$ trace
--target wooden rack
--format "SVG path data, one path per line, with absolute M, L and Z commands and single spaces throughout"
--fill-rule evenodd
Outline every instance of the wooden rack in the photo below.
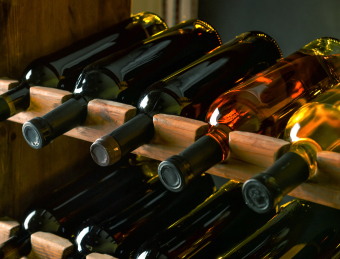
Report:
M 271 165 L 283 154 L 289 149 L 290 143 L 282 140 L 247 132 L 232 132 L 229 138 L 231 155 L 226 163 L 218 164 L 206 172 L 223 177 L 240 181 L 244 181 L 261 172 Z M 172 155 L 177 154 L 189 146 L 208 131 L 207 123 L 172 115 L 159 114 L 154 117 L 155 135 L 151 142 L 135 150 L 134 153 L 162 161 Z M 328 206 L 340 209 L 340 154 L 331 152 L 319 152 L 318 157 L 318 169 L 316 177 L 296 188 L 289 194 L 295 197 L 312 201 Z M 76 140 L 84 140 L 90 144 L 100 137 L 112 131 L 136 115 L 136 108 L 132 106 L 104 100 L 94 100 L 89 103 L 87 120 L 83 126 L 76 128 L 64 134 Z M 61 90 L 41 87 L 31 87 L 30 92 L 30 106 L 27 111 L 17 114 L 8 120 L 21 124 L 33 118 L 47 113 L 67 100 L 73 95 L 69 92 Z M 72 249 L 62 238 L 48 235 L 37 234 L 33 240 L 35 254 L 43 255 L 43 258 L 64 258 L 61 256 Z M 0 80 L 0 94 L 6 91 L 13 81 L 7 80 Z M 53 249 L 53 257 L 47 257 L 45 249 Z M 90 258 L 100 258 L 100 255 L 94 255 Z M 7 231 L 13 231 L 11 227 L 7 227 Z
M 229 138 L 231 155 L 227 162 L 215 166 L 206 172 L 223 177 L 240 181 L 245 181 L 255 174 L 262 172 L 271 165 L 283 154 L 289 149 L 290 143 L 283 140 L 247 132 L 232 132 Z M 155 135 L 151 142 L 137 149 L 133 153 L 159 160 L 163 160 L 182 151 L 193 143 L 208 131 L 207 123 L 172 115 L 159 114 L 154 117 Z M 318 154 L 318 170 L 315 178 L 295 189 L 289 194 L 295 197 L 312 201 L 328 206 L 340 209 L 340 154 L 336 153 L 323 151 Z M 96 99 L 90 102 L 88 108 L 88 116 L 85 124 L 64 134 L 74 138 L 84 140 L 92 143 L 98 138 L 109 133 L 136 115 L 136 108 L 132 106 L 110 101 Z M 32 87 L 30 91 L 31 103 L 27 111 L 19 113 L 8 120 L 23 123 L 35 117 L 43 115 L 50 111 L 70 98 L 72 94 L 66 91 L 41 87 Z M 0 92 L 8 91 L 5 86 Z M 2 79 L 0 85 L 6 85 Z
M 70 131 L 56 139 L 49 145 L 40 150 L 33 150 L 23 138 L 21 130 L 23 123 L 37 116 L 41 116 L 63 103 L 73 95 L 69 92 L 36 86 L 31 89 L 31 104 L 28 110 L 0 123 L 0 216 L 6 215 L 12 218 L 0 218 L 0 243 L 5 241 L 18 230 L 18 223 L 29 204 L 43 196 L 62 183 L 76 178 L 80 172 L 90 170 L 96 166 L 89 154 L 89 149 L 92 142 L 115 129 L 136 115 L 136 107 L 103 100 L 92 100 L 88 107 L 88 115 L 85 125 Z M 76 1 L 60 0 L 54 3 L 41 0 L 30 1 L 20 0 L 8 0 L 1 4 L 0 15 L 1 46 L 0 76 L 5 75 L 12 78 L 19 78 L 24 68 L 30 61 L 59 49 L 87 36 L 112 25 L 129 16 L 131 7 L 131 0 L 102 0 L 99 6 L 96 1 L 84 0 L 80 4 Z M 230 144 L 231 156 L 227 162 L 214 166 L 208 173 L 235 180 L 244 181 L 268 167 L 289 148 L 290 143 L 285 141 L 250 133 L 232 132 L 230 136 Z M 160 114 L 154 117 L 156 134 L 150 143 L 137 149 L 134 153 L 160 160 L 179 153 L 208 131 L 208 124 L 180 117 Z M 296 188 L 290 195 L 340 209 L 340 154 L 321 151 L 318 155 L 318 169 L 316 177 Z M 32 251 L 28 259 L 48 258 L 55 259 L 65 258 L 74 247 L 67 240 L 51 234 L 38 232 L 32 235 Z M 0 94 L 15 86 L 16 80 L 0 80 Z M 90 254 L 87 259 L 115 259 L 109 255 Z

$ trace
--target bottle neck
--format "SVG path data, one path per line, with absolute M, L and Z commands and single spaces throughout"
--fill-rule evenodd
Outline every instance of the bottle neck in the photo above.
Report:
M 220 143 L 216 141 L 213 137 L 206 135 L 199 139 L 193 144 L 186 149 L 178 155 L 175 155 L 167 159 L 161 163 L 158 169 L 158 172 L 160 179 L 165 187 L 172 191 L 176 192 L 180 192 L 194 179 L 203 173 L 208 169 L 220 162 L 221 162 L 224 156 L 224 152 L 221 148 Z
M 152 117 L 141 113 L 129 121 L 124 124 L 120 127 L 109 134 L 102 137 L 98 139 L 91 145 L 90 151 L 92 157 L 96 163 L 102 166 L 112 165 L 118 161 L 123 157 L 137 148 L 149 142 L 152 138 L 154 134 L 154 128 L 153 121 Z
M 317 153 L 321 151 L 322 151 L 322 149 L 318 144 L 318 143 L 311 139 L 307 138 L 302 138 L 298 140 L 294 142 L 293 142 L 290 148 L 290 152 L 293 152 L 297 154 L 304 159 L 304 160 L 309 167 L 309 175 L 308 179 L 314 177 L 316 172 L 317 166 Z
M 0 258 L 20 258 L 29 254 L 31 250 L 30 233 L 24 230 L 19 230 L 19 232 L 14 236 L 10 238 L 6 241 L 0 245 Z
M 243 194 L 245 202 L 250 208 L 259 213 L 265 213 L 277 206 L 285 195 L 309 178 L 311 168 L 307 159 L 310 157 L 303 157 L 303 155 L 307 155 L 311 150 L 309 146 L 297 145 L 295 150 L 288 152 L 278 159 L 275 163 L 262 173 L 256 175 L 246 182 L 243 187 Z
M 19 85 L 5 93 L 0 96 L 0 121 L 1 121 L 5 120 L 14 115 L 28 108 L 30 104 L 29 90 L 30 86 L 29 85 L 26 81 L 19 84 Z

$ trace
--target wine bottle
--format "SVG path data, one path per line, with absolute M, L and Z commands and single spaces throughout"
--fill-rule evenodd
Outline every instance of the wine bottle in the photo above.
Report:
M 0 258 L 8 258 L 9 255 L 16 255 L 15 259 L 30 253 L 31 248 L 30 239 L 31 234 L 40 231 L 49 232 L 72 240 L 76 232 L 77 225 L 88 218 L 109 205 L 118 211 L 126 208 L 142 197 L 146 195 L 156 187 L 158 182 L 157 171 L 158 161 L 143 161 L 136 163 L 128 163 L 124 161 L 114 166 L 104 170 L 98 168 L 84 175 L 78 179 L 57 190 L 43 200 L 34 204 L 28 209 L 21 222 L 20 229 L 16 234 L 4 243 L 0 245 Z
M 24 70 L 18 86 L 5 93 L 0 96 L 0 122 L 28 108 L 30 102 L 29 95 L 29 88 L 32 86 L 43 86 L 62 89 L 73 92 L 75 87 L 75 82 L 84 67 L 99 59 L 117 51 L 132 45 L 167 28 L 163 20 L 158 16 L 154 14 L 145 12 L 137 14 L 101 32 L 90 36 L 56 52 L 31 62 Z M 65 84 L 58 85 L 58 81 L 66 77 L 72 78 L 72 84 L 65 85 Z
M 218 163 L 227 159 L 229 154 L 228 133 L 235 130 L 252 132 L 278 137 L 282 131 L 291 114 L 304 104 L 335 85 L 339 82 L 340 52 L 340 42 L 332 38 L 320 38 L 308 44 L 303 48 L 283 59 L 273 66 L 218 97 L 209 108 L 206 120 L 210 127 L 208 133 L 178 155 L 174 155 L 161 163 L 158 172 L 163 183 L 171 190 L 177 191 L 182 189 L 197 175 Z
M 282 57 L 280 49 L 274 40 L 269 36 L 261 32 L 254 31 L 241 34 L 234 39 L 211 51 L 199 59 L 149 87 L 145 91 L 142 95 L 137 105 L 140 114 L 109 134 L 102 137 L 95 141 L 91 148 L 91 154 L 95 162 L 103 167 L 112 164 L 120 159 L 120 157 L 149 142 L 154 135 L 153 116 L 160 113 L 179 115 L 195 119 L 202 119 L 207 111 L 210 105 L 218 96 L 238 83 L 272 65 Z
M 221 259 L 244 258 L 286 258 L 303 259 L 330 258 L 329 255 L 338 247 L 340 240 L 340 226 L 338 220 L 340 215 L 340 211 L 338 210 L 310 202 L 301 200 L 294 200 L 282 206 L 280 212 L 252 235 L 247 238 L 220 257 Z
M 37 117 L 27 122 L 23 126 L 23 133 L 26 140 L 31 147 L 38 149 L 50 143 L 53 139 L 77 126 L 82 125 L 86 119 L 88 102 L 95 98 L 111 100 L 116 100 L 119 94 L 121 100 L 124 100 L 124 93 L 126 88 L 133 88 L 134 96 L 138 99 L 139 96 L 148 86 L 169 74 L 190 63 L 221 44 L 220 39 L 217 33 L 211 26 L 200 20 L 194 19 L 179 24 L 172 28 L 170 32 L 164 31 L 146 40 L 140 42 L 130 47 L 115 53 L 85 68 L 79 78 L 74 93 L 74 97 L 52 111 L 41 117 Z
M 327 91 L 315 99 L 311 103 L 307 103 L 294 113 L 288 122 L 284 134 L 284 139 L 292 142 L 289 152 L 280 157 L 275 163 L 264 172 L 256 175 L 246 182 L 243 190 L 244 198 L 249 207 L 260 213 L 267 210 L 277 205 L 285 195 L 306 180 L 315 176 L 317 165 L 317 152 L 322 150 L 327 151 L 340 152 L 340 114 L 339 110 L 340 96 L 340 84 L 336 88 Z
M 275 210 L 263 215 L 253 212 L 244 204 L 242 196 L 242 184 L 234 181 L 230 181 L 224 185 L 215 193 L 191 212 L 163 231 L 157 234 L 145 242 L 136 252 L 135 259 L 158 259 L 175 258 L 179 259 L 190 258 L 215 258 L 229 250 L 249 236 L 262 226 L 275 215 Z
M 110 208 L 93 217 L 82 224 L 75 239 L 75 246 L 80 254 L 85 255 L 94 252 L 108 254 L 123 259 L 132 257 L 138 247 L 148 238 L 172 224 L 183 216 L 191 211 L 213 193 L 215 187 L 210 175 L 203 175 L 194 181 L 192 187 L 186 189 L 185 192 L 175 193 L 169 191 L 158 181 L 159 185 L 153 191 L 125 210 L 118 213 Z

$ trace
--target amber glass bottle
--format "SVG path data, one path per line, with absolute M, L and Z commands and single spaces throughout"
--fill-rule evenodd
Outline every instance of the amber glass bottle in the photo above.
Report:
M 43 116 L 35 118 L 27 122 L 23 126 L 23 133 L 26 140 L 30 146 L 37 149 L 41 148 L 60 135 L 84 123 L 87 115 L 87 106 L 88 102 L 96 98 L 110 100 L 120 100 L 125 103 L 133 104 L 138 101 L 139 95 L 150 85 L 199 58 L 209 51 L 221 45 L 220 39 L 217 33 L 211 26 L 200 20 L 192 19 L 177 25 L 121 51 L 115 53 L 90 65 L 84 69 L 79 78 L 74 93 L 74 97 L 55 109 Z
M 280 157 L 275 163 L 264 172 L 255 176 L 246 182 L 243 190 L 243 194 L 246 202 L 252 209 L 260 213 L 269 210 L 277 205 L 281 201 L 282 197 L 288 193 L 300 184 L 315 175 L 317 167 L 317 152 L 322 150 L 336 152 L 340 152 L 340 84 L 334 89 L 328 90 L 310 103 L 306 104 L 299 109 L 289 120 L 284 133 L 284 139 L 292 142 L 289 152 Z
M 331 259 L 340 258 L 334 254 L 339 251 L 340 233 L 340 223 L 339 225 L 340 210 L 338 210 L 310 202 L 301 200 L 295 200 L 282 206 L 280 212 L 263 226 L 239 244 L 224 254 L 219 257 L 219 259 L 234 259 L 247 258 L 251 259 L 266 258 L 323 259 Z
M 181 190 L 191 179 L 227 158 L 229 154 L 228 133 L 236 130 L 253 132 L 276 137 L 283 131 L 290 116 L 300 107 L 339 82 L 340 52 L 340 42 L 332 38 L 320 38 L 310 43 L 301 49 L 282 60 L 270 68 L 241 84 L 217 98 L 209 109 L 206 121 L 210 124 L 209 132 L 181 153 L 171 157 L 160 164 L 159 171 L 160 178 L 167 187 L 174 191 Z
M 128 153 L 150 141 L 154 135 L 153 116 L 160 113 L 167 114 L 179 115 L 195 119 L 204 119 L 209 106 L 218 96 L 238 83 L 244 81 L 259 72 L 275 63 L 282 57 L 280 49 L 274 40 L 269 36 L 261 32 L 254 31 L 244 33 L 238 36 L 234 39 L 213 50 L 194 62 L 147 88 L 140 98 L 137 107 L 139 111 L 138 115 L 111 133 L 96 140 L 91 147 L 91 154 L 95 162 L 102 166 L 106 166 L 112 164 Z
M 139 259 L 171 259 L 200 258 L 204 259 L 211 258 L 215 258 L 229 250 L 249 236 L 262 226 L 275 215 L 275 209 L 266 214 L 258 214 L 250 210 L 242 200 L 242 184 L 234 181 L 229 181 L 194 210 L 163 231 L 157 234 L 143 244 L 138 250 L 134 258 Z
M 26 67 L 20 80 L 20 84 L 16 87 L 5 93 L 0 96 L 0 121 L 4 120 L 28 108 L 29 104 L 29 88 L 32 86 L 42 86 L 66 90 L 73 92 L 75 87 L 75 83 L 83 68 L 95 61 L 119 50 L 123 49 L 149 37 L 167 28 L 163 20 L 158 16 L 154 14 L 145 12 L 137 14 L 101 32 L 90 36 L 54 53 L 40 58 L 32 62 Z M 70 84 L 57 84 L 65 77 L 69 78 Z
M 158 162 L 153 160 L 147 159 L 139 160 L 126 160 L 112 167 L 102 168 L 98 168 L 83 175 L 78 179 L 55 191 L 46 197 L 41 201 L 36 201 L 27 211 L 21 221 L 20 230 L 12 237 L 0 245 L 0 258 L 20 258 L 28 254 L 31 250 L 30 235 L 38 231 L 48 232 L 59 235 L 72 241 L 76 232 L 77 226 L 82 222 L 110 205 L 112 209 L 123 210 L 133 204 L 153 190 L 158 186 L 156 179 L 158 179 L 157 170 Z

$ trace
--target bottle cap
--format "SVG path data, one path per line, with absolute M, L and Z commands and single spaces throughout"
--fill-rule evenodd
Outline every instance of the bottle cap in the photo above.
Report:
M 48 123 L 43 119 L 39 117 L 36 117 L 27 122 L 24 123 L 22 128 L 22 132 L 24 137 L 27 142 L 32 148 L 39 149 L 49 144 L 48 137 L 51 133 L 51 129 Z
M 199 176 L 207 170 L 218 163 L 222 161 L 223 157 L 223 152 L 218 142 L 213 138 L 209 136 L 205 135 L 200 138 L 194 143 L 178 155 L 172 156 L 164 161 L 159 165 L 158 172 L 161 181 L 165 186 L 168 189 L 174 192 L 178 192 L 183 190 L 195 177 Z
M 296 187 L 308 179 L 309 175 L 309 167 L 307 162 L 298 154 L 294 152 L 287 152 L 263 173 L 256 175 L 244 183 L 242 191 L 245 202 L 251 209 L 259 213 L 266 213 L 275 208 L 279 204 L 283 197 Z
M 165 187 L 171 191 L 175 192 L 179 192 L 183 190 L 187 186 L 188 182 L 189 175 L 191 175 L 190 168 L 190 164 L 182 156 L 174 155 L 161 163 L 158 168 L 158 172 L 159 178 Z
M 121 159 L 121 150 L 119 145 L 117 141 L 109 135 L 106 135 L 98 139 L 91 145 L 90 149 L 91 155 L 93 159 L 98 165 L 102 166 L 106 166 L 111 165 L 117 162 Z
M 282 192 L 280 188 L 276 183 L 274 178 L 267 174 L 259 174 L 244 183 L 242 190 L 243 196 L 246 204 L 254 211 L 258 213 L 267 213 L 271 211 L 276 205 L 275 204 L 279 203 L 282 198 Z

